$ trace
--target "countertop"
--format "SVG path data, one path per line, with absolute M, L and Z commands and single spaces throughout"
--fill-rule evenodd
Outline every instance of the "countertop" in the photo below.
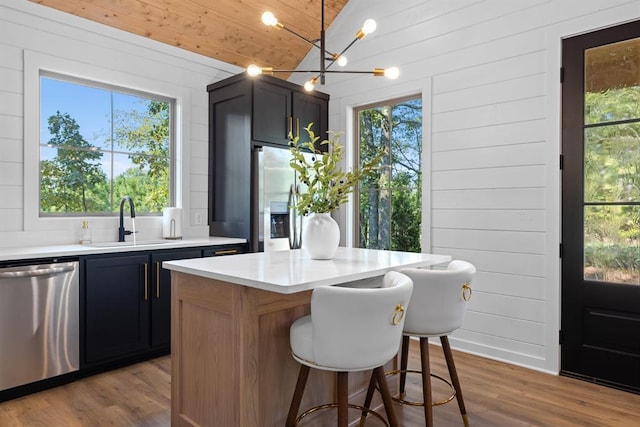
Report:
M 242 244 L 247 243 L 245 239 L 221 237 L 210 237 L 206 238 L 187 238 L 179 240 L 166 240 L 162 239 L 139 241 L 134 246 L 133 242 L 123 242 L 125 243 L 112 242 L 96 243 L 84 245 L 76 244 L 6 248 L 0 249 L 0 261 L 7 261 L 28 259 L 62 257 L 109 253 L 150 250 L 195 247 L 236 244 Z
M 319 286 L 342 284 L 383 275 L 389 271 L 407 267 L 420 267 L 444 263 L 451 260 L 451 256 L 403 252 L 340 247 L 332 260 L 312 260 L 303 250 L 293 250 L 240 254 L 232 257 L 206 258 L 163 262 L 163 268 L 189 274 L 284 294 L 289 294 L 312 289 Z

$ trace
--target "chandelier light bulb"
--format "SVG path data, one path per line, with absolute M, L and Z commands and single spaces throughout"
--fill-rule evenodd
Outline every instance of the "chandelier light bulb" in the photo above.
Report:
M 248 75 L 253 77 L 262 74 L 262 68 L 254 64 L 252 64 L 247 67 L 247 73 Z
M 399 76 L 400 71 L 399 71 L 398 67 L 389 67 L 391 68 L 386 68 L 384 71 L 384 76 L 390 79 L 397 79 Z
M 275 26 L 279 23 L 277 19 L 272 12 L 268 11 L 267 11 L 262 14 L 262 20 L 263 24 L 270 26 Z
M 317 81 L 318 80 L 314 78 L 314 79 L 309 80 L 304 83 L 304 89 L 309 92 L 313 91 L 315 89 L 315 85 Z
M 367 19 L 364 23 L 362 27 L 362 32 L 363 32 L 365 36 L 375 31 L 377 26 L 376 21 L 373 19 Z
M 336 58 L 336 62 L 338 66 L 343 67 L 347 65 L 347 58 L 343 55 L 341 55 Z
M 375 20 L 371 19 L 367 19 L 364 23 L 362 27 L 356 34 L 356 39 L 361 40 L 367 36 L 365 35 L 367 35 L 375 31 L 377 25 L 376 24 Z

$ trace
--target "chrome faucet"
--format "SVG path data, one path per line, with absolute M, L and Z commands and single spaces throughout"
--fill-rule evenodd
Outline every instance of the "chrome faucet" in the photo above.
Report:
M 119 217 L 118 242 L 125 242 L 125 235 L 131 235 L 133 232 L 129 230 L 125 230 L 124 225 L 124 217 L 123 213 L 124 207 L 125 202 L 128 201 L 130 209 L 130 216 L 133 220 L 135 217 L 135 209 L 133 199 L 129 196 L 125 196 L 121 199 L 120 206 Z

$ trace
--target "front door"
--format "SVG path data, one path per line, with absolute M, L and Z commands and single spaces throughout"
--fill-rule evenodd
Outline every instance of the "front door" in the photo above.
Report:
M 562 131 L 563 172 L 562 177 L 562 300 L 561 367 L 562 373 L 630 390 L 640 391 L 640 21 L 563 40 Z

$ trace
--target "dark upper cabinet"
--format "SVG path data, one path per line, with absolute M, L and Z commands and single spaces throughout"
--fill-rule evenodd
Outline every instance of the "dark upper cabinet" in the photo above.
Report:
M 250 211 L 251 195 L 251 128 L 252 84 L 246 80 L 239 80 L 209 91 L 209 217 L 210 235 L 250 239 L 250 218 L 245 214 Z
M 291 89 L 261 81 L 254 82 L 253 103 L 253 119 L 252 123 L 253 139 L 256 141 L 267 142 L 276 144 L 287 145 L 289 140 L 289 134 L 292 130 L 293 117 L 291 108 L 292 102 L 292 94 Z
M 281 86 L 270 81 L 259 80 L 254 83 L 253 102 L 253 119 L 252 124 L 253 140 L 283 145 L 287 145 L 291 138 L 300 137 L 300 142 L 309 141 L 308 135 L 304 129 L 309 123 L 313 123 L 312 131 L 322 140 L 327 138 L 328 116 L 328 100 L 323 97 L 316 96 L 287 87 Z M 318 144 L 316 148 L 324 151 L 325 147 Z
M 261 76 L 255 80 L 244 74 L 240 74 L 207 86 L 209 97 L 209 217 L 210 235 L 251 239 L 252 220 L 252 188 L 257 187 L 251 150 L 256 146 L 272 145 L 287 146 L 289 142 L 288 135 L 300 136 L 300 141 L 308 140 L 304 127 L 313 122 L 313 131 L 321 140 L 327 138 L 328 122 L 328 95 L 320 92 L 306 93 L 302 87 L 270 76 Z M 318 149 L 326 150 L 326 146 L 318 145 Z
M 318 144 L 323 140 L 327 139 L 328 123 L 328 105 L 326 100 L 305 93 L 293 92 L 292 97 L 293 134 L 300 136 L 300 142 L 309 141 L 308 133 L 304 129 L 309 123 L 313 123 L 312 130 L 319 139 L 314 147 L 318 150 L 323 151 L 327 151 L 327 146 Z

